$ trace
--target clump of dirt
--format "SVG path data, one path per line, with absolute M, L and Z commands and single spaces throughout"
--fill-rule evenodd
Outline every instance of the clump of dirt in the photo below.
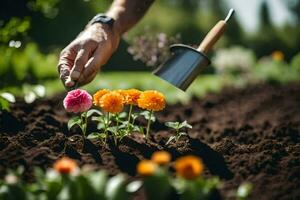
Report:
M 62 103 L 63 96 L 59 95 L 50 99 L 37 101 L 32 104 L 28 105 L 21 101 L 12 106 L 12 113 L 0 112 L 0 173 L 2 177 L 8 168 L 15 168 L 19 165 L 25 166 L 26 171 L 24 179 L 32 180 L 33 167 L 38 166 L 44 169 L 50 167 L 56 159 L 65 155 L 77 160 L 81 166 L 87 164 L 96 169 L 105 169 L 112 175 L 122 171 L 132 177 L 136 176 L 135 166 L 141 159 L 149 158 L 154 151 L 165 149 L 172 154 L 174 159 L 182 155 L 193 154 L 201 157 L 206 166 L 204 176 L 209 177 L 215 175 L 220 177 L 225 182 L 220 190 L 223 197 L 227 199 L 230 192 L 246 181 L 253 183 L 254 188 L 250 199 L 300 199 L 300 84 L 291 84 L 286 86 L 257 85 L 242 89 L 226 88 L 219 94 L 212 94 L 202 99 L 193 99 L 190 104 L 169 106 L 162 112 L 157 114 L 158 121 L 152 126 L 151 141 L 147 142 L 137 133 L 122 140 L 118 146 L 114 145 L 113 141 L 109 140 L 106 148 L 98 141 L 84 140 L 76 129 L 70 132 L 67 130 L 66 123 L 70 117 L 63 109 Z M 183 138 L 176 144 L 164 145 L 172 133 L 163 124 L 167 121 L 179 121 L 187 120 L 194 128 L 188 132 L 188 136 Z M 96 128 L 92 124 L 91 129 Z

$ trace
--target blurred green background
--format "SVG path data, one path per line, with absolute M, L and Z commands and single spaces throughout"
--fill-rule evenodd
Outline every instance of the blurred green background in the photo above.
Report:
M 103 67 L 103 72 L 97 76 L 96 80 L 85 87 L 92 92 L 101 88 L 109 88 L 114 89 L 135 87 L 141 89 L 157 89 L 165 93 L 170 103 L 175 103 L 179 100 L 185 104 L 193 95 L 202 96 L 209 92 L 218 92 L 225 86 L 244 87 L 251 83 L 268 82 L 274 84 L 283 84 L 300 80 L 300 0 L 255 0 L 251 1 L 229 0 L 156 0 L 144 18 L 124 36 L 119 48 L 107 65 Z M 47 96 L 65 90 L 59 81 L 56 67 L 59 53 L 69 42 L 73 40 L 95 14 L 106 11 L 112 1 L 106 0 L 2 0 L 0 10 L 0 91 L 26 96 L 37 85 L 45 86 Z M 185 94 L 151 75 L 150 71 L 156 67 L 168 57 L 168 45 L 178 42 L 191 45 L 197 45 L 218 20 L 224 19 L 230 7 L 236 8 L 236 15 L 230 23 L 225 35 L 217 44 L 209 56 L 212 58 L 212 63 L 193 84 Z

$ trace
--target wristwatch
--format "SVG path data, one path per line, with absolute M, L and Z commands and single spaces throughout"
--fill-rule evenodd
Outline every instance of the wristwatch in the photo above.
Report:
M 108 26 L 112 27 L 115 21 L 114 19 L 110 17 L 105 15 L 106 14 L 99 13 L 101 14 L 98 14 L 92 18 L 92 20 L 88 23 L 91 25 L 96 23 L 100 23 L 110 25 Z

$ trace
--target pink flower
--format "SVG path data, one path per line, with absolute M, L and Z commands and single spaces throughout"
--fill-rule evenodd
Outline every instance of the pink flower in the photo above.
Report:
M 84 112 L 90 109 L 92 105 L 92 97 L 87 91 L 79 89 L 69 91 L 63 102 L 63 104 L 67 112 L 74 112 L 72 113 Z

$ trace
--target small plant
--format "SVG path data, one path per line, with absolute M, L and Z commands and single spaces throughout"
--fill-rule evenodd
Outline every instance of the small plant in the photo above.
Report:
M 201 176 L 204 166 L 200 158 L 190 155 L 181 157 L 174 161 L 174 165 L 171 161 L 171 155 L 165 151 L 159 151 L 153 153 L 150 160 L 143 160 L 138 163 L 137 168 L 137 173 L 141 176 L 141 180 L 130 181 L 126 175 L 120 173 L 114 176 L 110 176 L 103 170 L 97 171 L 93 171 L 86 167 L 80 168 L 76 161 L 67 157 L 63 157 L 53 163 L 53 167 L 45 171 L 38 168 L 34 168 L 34 182 L 23 182 L 21 178 L 25 168 L 20 167 L 15 171 L 9 171 L 3 180 L 0 179 L 0 199 L 8 199 L 12 200 L 27 199 L 37 199 L 52 200 L 71 199 L 78 200 L 87 199 L 96 200 L 100 199 L 107 200 L 128 200 L 132 194 L 134 194 L 143 186 L 147 199 L 163 200 L 172 198 L 173 199 L 191 200 L 210 199 L 212 192 L 216 190 L 220 183 L 217 178 L 212 178 L 206 179 Z M 243 183 L 237 190 L 233 197 L 241 200 L 245 200 L 251 192 L 253 186 L 249 183 Z M 168 169 L 175 168 L 175 172 Z
M 163 110 L 165 106 L 165 99 L 163 94 L 157 91 L 151 90 L 149 90 L 142 93 L 137 101 L 139 107 L 147 110 L 146 113 L 144 111 L 143 115 L 148 121 L 146 131 L 146 138 L 148 138 L 150 129 L 151 121 L 155 121 L 155 118 L 153 118 L 153 112 Z
M 15 103 L 15 101 L 16 101 L 14 96 L 10 93 L 4 92 L 5 93 L 1 93 L 0 96 L 0 112 L 1 110 L 5 110 L 9 112 L 10 112 L 10 103 Z
M 187 135 L 187 133 L 182 131 L 182 129 L 192 129 L 192 126 L 191 125 L 186 122 L 188 121 L 185 121 L 181 123 L 179 122 L 166 122 L 165 125 L 170 128 L 174 130 L 175 130 L 175 135 L 170 137 L 166 143 L 167 145 L 174 140 L 175 140 L 176 144 L 178 142 L 181 137 Z
M 10 172 L 5 178 L 5 180 L 0 180 L 0 199 L 9 199 L 13 200 L 28 199 L 33 199 L 56 200 L 66 199 L 81 200 L 86 199 L 95 200 L 99 199 L 108 200 L 125 200 L 129 199 L 129 195 L 134 192 L 139 188 L 139 183 L 135 182 L 128 183 L 126 175 L 118 174 L 109 178 L 108 174 L 104 171 L 92 171 L 85 169 L 80 169 L 77 164 L 76 161 L 66 157 L 65 157 L 58 160 L 54 163 L 53 168 L 47 170 L 46 173 L 42 170 L 38 168 L 34 169 L 35 182 L 31 183 L 25 183 L 20 179 L 21 173 L 14 173 Z
M 181 157 L 176 160 L 174 165 L 175 171 L 175 176 L 169 171 L 171 156 L 168 152 L 163 151 L 159 152 L 156 152 L 152 155 L 151 160 L 144 160 L 140 162 L 137 166 L 137 170 L 138 174 L 142 176 L 143 181 L 143 185 L 146 193 L 147 199 L 155 199 L 159 200 L 168 199 L 169 195 L 171 195 L 171 191 L 174 190 L 179 199 L 188 200 L 208 199 L 212 192 L 216 189 L 219 184 L 218 178 L 204 179 L 201 175 L 203 171 L 204 166 L 200 158 L 193 156 L 187 156 Z
M 71 129 L 74 125 L 78 125 L 83 133 L 84 137 L 86 136 L 87 125 L 87 121 L 90 116 L 95 112 L 99 112 L 95 110 L 93 110 L 87 111 L 91 108 L 92 104 L 92 98 L 90 94 L 84 90 L 78 89 L 69 92 L 68 93 L 63 102 L 63 104 L 67 112 L 76 113 L 81 113 L 80 116 L 75 117 L 69 120 L 68 125 L 68 129 Z
M 106 144 L 106 140 L 109 133 L 111 134 L 114 140 L 115 144 L 124 137 L 130 135 L 134 131 L 139 131 L 144 134 L 144 131 L 142 127 L 135 125 L 135 120 L 139 115 L 143 116 L 148 120 L 145 137 L 148 138 L 150 127 L 151 121 L 154 121 L 153 111 L 162 110 L 165 106 L 165 101 L 164 96 L 160 93 L 156 91 L 151 91 L 151 90 L 142 92 L 136 89 L 120 90 L 111 91 L 106 89 L 103 89 L 96 92 L 93 96 L 93 104 L 101 109 L 105 114 L 100 113 L 98 116 L 95 116 L 91 119 L 98 122 L 98 130 L 101 132 L 94 132 L 87 137 L 90 139 L 98 138 L 103 139 Z M 148 110 L 140 113 L 134 113 L 133 110 L 134 105 L 140 108 Z M 122 112 L 127 105 L 129 112 Z

